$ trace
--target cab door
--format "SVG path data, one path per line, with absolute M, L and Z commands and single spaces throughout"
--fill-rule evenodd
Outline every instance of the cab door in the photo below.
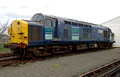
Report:
M 58 23 L 57 19 L 53 19 L 53 41 L 58 41 L 58 27 L 57 23 Z

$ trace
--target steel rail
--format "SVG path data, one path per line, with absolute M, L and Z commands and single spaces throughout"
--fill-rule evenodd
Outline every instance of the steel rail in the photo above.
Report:
M 0 58 L 0 67 L 3 67 L 11 65 L 13 60 L 15 60 L 19 58 L 19 56 L 11 56 L 13 57 L 8 57 Z
M 7 53 L 0 53 L 0 58 L 8 57 L 13 56 L 15 55 L 13 53 L 9 53 L 5 52 Z
M 116 65 L 117 67 L 120 63 L 120 59 L 118 60 L 117 60 L 113 62 L 101 67 L 91 71 L 80 76 L 78 77 L 93 77 L 91 76 L 96 77 L 97 77 L 97 76 L 102 74 L 109 70 L 111 69 L 109 68 L 116 68 Z M 116 70 L 111 71 L 114 72 Z M 104 76 L 103 77 L 106 75 L 104 73 Z M 108 74 L 107 72 L 106 76 Z M 110 73 L 110 72 L 109 71 L 109 73 Z

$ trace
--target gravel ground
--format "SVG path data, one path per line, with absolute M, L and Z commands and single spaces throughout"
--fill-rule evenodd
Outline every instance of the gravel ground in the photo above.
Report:
M 22 65 L 21 65 L 18 67 L 9 67 L 1 68 L 0 71 L 0 77 L 75 77 L 80 76 L 80 75 L 89 71 L 97 68 L 101 66 L 116 60 L 120 58 L 120 48 L 113 48 L 115 49 L 105 50 L 104 50 L 97 52 L 84 53 L 75 55 L 62 57 L 50 59 L 50 60 L 37 61 L 33 63 L 29 63 Z

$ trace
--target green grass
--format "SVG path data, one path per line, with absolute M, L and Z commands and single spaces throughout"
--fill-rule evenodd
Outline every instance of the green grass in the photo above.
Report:
M 4 48 L 4 44 L 9 44 L 9 42 L 5 42 L 7 43 L 0 43 L 0 52 L 4 52 L 8 51 L 7 52 L 11 50 L 8 48 Z

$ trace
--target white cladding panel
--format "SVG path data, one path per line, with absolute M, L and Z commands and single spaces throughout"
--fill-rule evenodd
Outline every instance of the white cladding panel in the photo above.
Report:
M 115 42 L 113 46 L 116 47 L 120 47 L 120 16 L 118 17 L 113 19 L 102 24 L 105 26 L 109 27 L 115 35 Z

